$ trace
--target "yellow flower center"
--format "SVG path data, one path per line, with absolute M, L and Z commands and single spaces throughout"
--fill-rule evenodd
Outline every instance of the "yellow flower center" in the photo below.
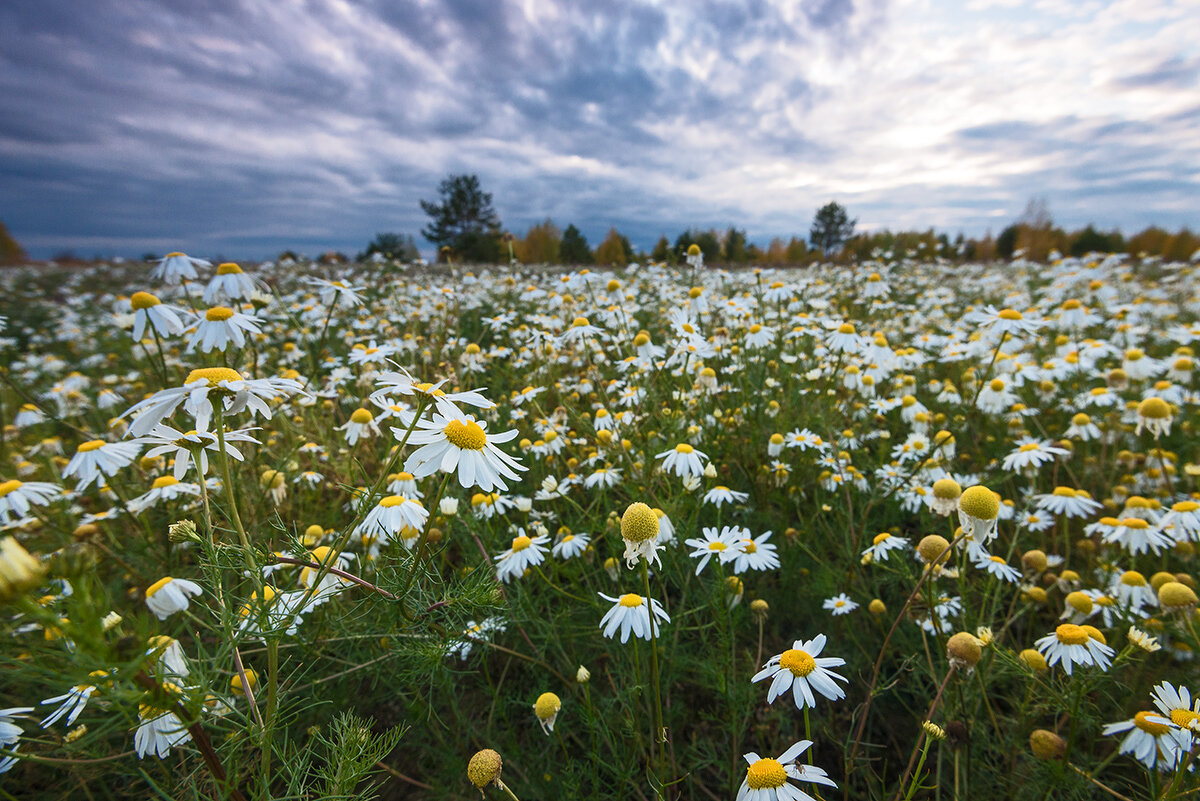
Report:
M 217 306 L 207 310 L 205 314 L 206 320 L 211 321 L 222 321 L 230 319 L 234 314 L 233 310 L 227 307 Z
M 970 517 L 980 520 L 993 520 L 998 517 L 999 509 L 999 501 L 995 492 L 982 485 L 975 485 L 966 489 L 959 498 L 959 509 Z
M 660 529 L 660 523 L 658 517 L 646 503 L 636 502 L 628 506 L 621 518 L 621 532 L 623 539 L 631 542 L 640 543 L 657 537 Z
M 636 608 L 642 606 L 643 602 L 643 598 L 639 595 L 635 594 L 623 594 L 619 600 L 619 605 L 628 608 Z
M 1166 724 L 1154 722 L 1147 720 L 1149 716 L 1163 717 L 1156 712 L 1143 711 L 1135 714 L 1134 722 L 1136 727 L 1150 734 L 1155 737 L 1159 737 L 1169 733 L 1170 727 Z
M 727 547 L 725 543 L 719 541 L 715 541 L 708 544 L 708 550 L 716 552 L 721 552 L 726 551 Z
M 133 310 L 143 310 L 161 304 L 160 299 L 154 295 L 143 291 L 133 293 L 130 302 Z
M 173 581 L 173 577 L 167 576 L 156 582 L 146 589 L 145 594 L 146 598 L 150 598 L 158 591 L 168 584 Z
M 445 427 L 444 432 L 449 442 L 459 448 L 466 450 L 483 450 L 487 441 L 485 431 L 475 421 L 465 421 L 454 419 Z
M 547 720 L 555 715 L 561 708 L 562 704 L 560 699 L 555 693 L 547 692 L 540 695 L 535 703 L 534 710 L 538 718 L 542 720 Z
M 92 440 L 83 443 L 78 446 L 77 451 L 81 453 L 94 451 L 99 449 L 105 445 L 107 441 L 101 440 Z
M 796 676 L 806 677 L 816 669 L 815 659 L 804 651 L 795 649 L 788 649 L 781 655 L 780 662 L 781 666 L 789 670 Z
M 1170 718 L 1174 724 L 1186 730 L 1190 730 L 1193 721 L 1200 720 L 1200 715 L 1190 710 L 1184 709 L 1172 709 L 1170 712 Z
M 1139 416 L 1150 419 L 1165 419 L 1170 417 L 1170 407 L 1162 398 L 1156 397 L 1152 397 L 1144 400 L 1139 403 L 1137 410 Z
M 360 408 L 353 412 L 350 418 L 351 421 L 358 424 L 365 424 L 369 423 L 374 419 L 372 413 L 368 410 Z
M 1014 321 L 1023 319 L 1023 315 L 1019 312 L 1015 310 L 1006 308 L 1000 311 L 998 315 L 1000 319 Z
M 390 508 L 401 505 L 406 502 L 410 502 L 420 504 L 416 501 L 408 501 L 404 496 L 396 495 L 393 495 L 382 498 L 378 505 L 385 508 Z
M 1068 645 L 1083 645 L 1088 642 L 1089 636 L 1086 630 L 1080 626 L 1071 624 L 1062 624 L 1056 628 L 1056 637 L 1060 643 Z
M 589 320 L 585 317 L 576 317 L 572 323 L 572 327 L 581 327 L 589 325 Z
M 511 549 L 514 553 L 525 550 L 531 546 L 532 542 L 531 538 L 524 535 L 513 538 Z
M 162 476 L 155 479 L 152 485 L 152 488 L 157 489 L 175 485 L 179 483 L 173 476 Z
M 675 452 L 682 454 L 690 454 L 694 452 L 694 448 L 690 445 L 685 443 L 679 443 L 675 448 Z
M 1147 582 L 1143 574 L 1137 571 L 1130 571 L 1123 573 L 1120 579 L 1120 583 L 1127 586 L 1145 586 Z
M 845 335 L 848 334 L 855 334 L 855 329 L 853 325 L 849 323 L 843 323 L 837 328 L 837 333 Z
M 239 265 L 235 263 L 223 263 L 218 265 L 217 272 L 218 275 L 239 274 L 243 272 Z
M 747 785 L 754 790 L 783 787 L 787 780 L 787 775 L 784 768 L 777 760 L 769 758 L 759 760 L 747 768 Z
M 884 532 L 876 535 L 873 539 L 873 545 L 878 545 L 884 542 L 891 537 L 890 533 Z
M 201 368 L 192 370 L 188 375 L 184 383 L 187 384 L 203 379 L 207 380 L 210 387 L 215 387 L 222 381 L 242 381 L 243 377 L 235 370 L 223 367 L 211 367 L 209 368 Z

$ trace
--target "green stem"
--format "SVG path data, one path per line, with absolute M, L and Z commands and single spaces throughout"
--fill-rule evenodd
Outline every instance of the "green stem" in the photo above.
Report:
M 654 729 L 651 740 L 651 751 L 654 752 L 657 744 L 657 760 L 652 759 L 653 771 L 655 775 L 665 759 L 665 752 L 664 748 L 665 738 L 659 677 L 659 670 L 657 650 L 657 625 L 651 600 L 649 579 L 648 564 L 647 560 L 643 557 L 641 564 L 644 591 L 650 621 L 651 645 L 651 680 L 653 688 L 655 707 Z

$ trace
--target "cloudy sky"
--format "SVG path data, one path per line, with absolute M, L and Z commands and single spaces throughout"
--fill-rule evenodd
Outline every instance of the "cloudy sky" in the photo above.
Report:
M 283 249 L 359 251 L 377 230 L 416 234 L 427 220 L 419 208 L 447 173 L 478 173 L 507 228 L 519 234 L 541 218 L 577 224 L 594 244 L 614 225 L 641 247 L 690 225 L 746 228 L 753 242 L 806 231 L 815 208 L 836 198 L 867 228 L 931 227 L 970 235 L 1003 228 L 1034 194 L 1045 196 L 1057 223 L 1138 229 L 1152 222 L 1173 228 L 1200 223 L 1200 0 L 661 0 L 15 0 L 0 5 L 0 218 L 34 256 L 72 248 L 82 255 L 173 251 L 251 259 Z

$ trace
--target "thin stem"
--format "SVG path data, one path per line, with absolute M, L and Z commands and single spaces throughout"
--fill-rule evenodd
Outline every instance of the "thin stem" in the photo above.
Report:
M 656 743 L 658 752 L 657 766 L 661 766 L 666 757 L 663 745 L 666 741 L 663 720 L 657 649 L 657 624 L 651 599 L 648 566 L 647 560 L 643 557 L 641 563 L 643 586 L 650 621 L 651 659 L 651 679 L 653 687 L 655 706 L 654 729 L 651 748 L 653 753 Z

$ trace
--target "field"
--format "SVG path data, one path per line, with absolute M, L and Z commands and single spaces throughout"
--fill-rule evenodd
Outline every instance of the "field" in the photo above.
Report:
M 1200 459 L 1194 343 L 1200 336 L 1197 265 L 1121 256 L 978 265 L 888 257 L 859 264 L 759 271 L 645 265 L 622 269 L 300 264 L 212 265 L 173 255 L 157 264 L 14 268 L 0 273 L 0 605 L 0 797 L 28 799 L 204 798 L 627 799 L 1161 799 L 1193 796 L 1200 715 L 1195 541 L 1200 540 Z

